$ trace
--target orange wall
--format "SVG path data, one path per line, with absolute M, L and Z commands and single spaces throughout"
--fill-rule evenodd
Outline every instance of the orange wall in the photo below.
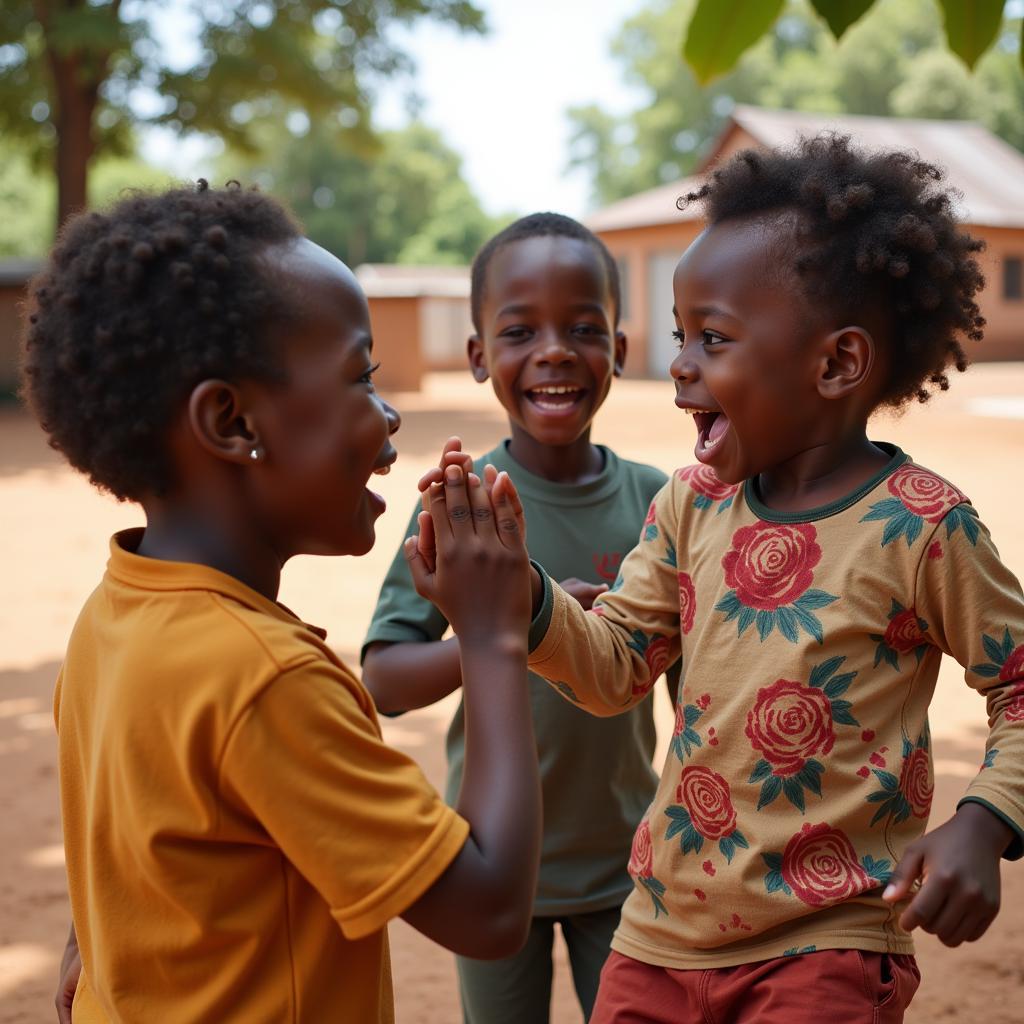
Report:
M 382 390 L 399 391 L 419 391 L 424 370 L 419 301 L 417 297 L 390 297 L 372 297 L 368 299 L 372 334 L 374 339 L 373 358 L 382 364 L 375 381 Z

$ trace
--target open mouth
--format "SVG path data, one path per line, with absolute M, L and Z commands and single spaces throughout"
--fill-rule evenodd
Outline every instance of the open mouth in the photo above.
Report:
M 729 429 L 730 422 L 727 416 L 719 411 L 687 407 L 686 411 L 693 416 L 698 433 L 698 438 L 694 453 L 699 456 L 703 453 L 709 453 L 718 445 Z
M 566 412 L 576 407 L 582 400 L 586 393 L 586 389 L 574 384 L 559 384 L 543 385 L 525 390 L 525 397 L 540 411 L 551 413 Z

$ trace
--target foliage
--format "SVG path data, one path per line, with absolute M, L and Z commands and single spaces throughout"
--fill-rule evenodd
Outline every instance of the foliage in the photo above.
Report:
M 372 152 L 367 153 L 351 132 L 325 125 L 313 125 L 299 146 L 282 128 L 267 128 L 261 147 L 264 157 L 232 152 L 223 159 L 218 177 L 256 183 L 286 200 L 301 219 L 310 237 L 354 267 L 363 262 L 401 262 L 427 264 L 461 264 L 470 261 L 476 250 L 499 225 L 484 213 L 462 176 L 461 161 L 434 129 L 415 121 L 406 128 L 380 133 Z
M 343 123 L 369 141 L 368 110 L 374 81 L 410 68 L 409 58 L 390 39 L 390 28 L 428 17 L 465 30 L 483 31 L 483 14 L 468 0 L 181 0 L 171 5 L 157 0 L 0 0 L 0 135 L 23 143 L 38 166 L 57 159 L 62 212 L 85 199 L 85 172 L 93 155 L 128 152 L 133 123 L 163 124 L 180 133 L 201 132 L 220 136 L 236 148 L 252 147 L 260 120 L 282 114 Z M 161 17 L 190 21 L 196 48 L 185 62 L 174 64 L 158 30 Z
M 678 25 L 686 22 L 695 6 L 694 0 L 656 0 L 624 24 L 611 46 L 630 83 L 642 88 L 647 95 L 633 113 L 617 118 L 592 105 L 570 110 L 572 126 L 570 165 L 590 170 L 595 201 L 603 204 L 691 173 L 736 103 L 828 113 L 976 119 L 1018 148 L 1024 149 L 1024 78 L 1017 65 L 1020 21 L 1005 21 L 997 44 L 980 59 L 973 75 L 945 48 L 941 18 L 933 0 L 881 0 L 836 43 L 825 24 L 804 1 L 792 0 L 767 35 L 743 55 L 733 70 L 702 88 L 692 70 L 677 59 Z
M 784 0 L 699 0 L 688 22 L 683 49 L 683 56 L 703 84 L 732 69 L 743 52 L 763 36 L 781 12 Z M 979 57 L 996 41 L 1003 15 L 1004 0 L 935 0 L 942 12 L 946 40 L 951 50 L 972 70 Z M 836 40 L 840 39 L 848 28 L 870 10 L 876 0 L 810 0 L 811 6 L 825 21 Z

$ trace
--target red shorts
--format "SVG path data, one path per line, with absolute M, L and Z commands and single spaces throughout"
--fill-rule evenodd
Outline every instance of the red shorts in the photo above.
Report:
M 652 966 L 612 951 L 604 967 L 590 1024 L 846 1024 L 899 1024 L 919 985 L 920 975 L 913 956 L 885 954 L 845 949 L 833 949 L 724 968 L 683 970 Z

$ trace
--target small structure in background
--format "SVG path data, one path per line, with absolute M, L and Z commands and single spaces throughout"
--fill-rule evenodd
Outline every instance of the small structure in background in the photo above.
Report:
M 831 115 L 738 106 L 695 175 L 618 201 L 588 217 L 585 223 L 603 239 L 619 263 L 623 290 L 623 328 L 631 341 L 627 373 L 664 378 L 676 351 L 671 288 L 672 272 L 681 254 L 702 228 L 699 209 L 679 211 L 675 200 L 701 184 L 703 174 L 741 149 L 789 147 L 801 136 L 812 136 L 827 129 L 850 135 L 858 145 L 870 150 L 896 149 L 913 151 L 946 171 L 948 183 L 963 195 L 961 215 L 969 232 L 987 243 L 979 259 L 988 282 L 979 302 L 987 323 L 985 341 L 967 346 L 968 358 L 980 361 L 1024 359 L 1024 155 L 974 122 L 900 119 L 854 115 Z
M 468 267 L 367 264 L 357 267 L 356 276 L 368 298 L 374 341 L 374 358 L 382 363 L 377 379 L 380 388 L 391 391 L 412 391 L 420 388 L 423 373 L 432 370 L 461 369 L 466 367 L 466 342 L 473 329 L 470 314 L 470 279 Z
M 27 284 L 43 265 L 41 260 L 2 260 L 0 264 L 0 400 L 11 399 L 16 393 L 18 385 L 19 352 Z

